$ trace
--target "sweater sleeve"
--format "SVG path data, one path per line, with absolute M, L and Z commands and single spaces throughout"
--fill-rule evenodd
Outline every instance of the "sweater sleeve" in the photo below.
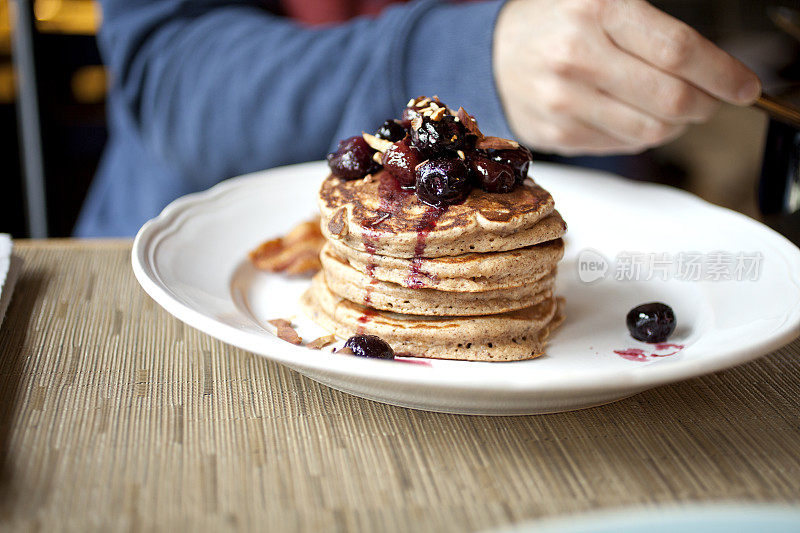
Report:
M 101 48 L 112 75 L 112 89 L 137 128 L 147 150 L 182 175 L 190 175 L 202 187 L 226 177 L 273 166 L 321 158 L 340 139 L 374 129 L 386 118 L 397 116 L 409 98 L 421 94 L 437 94 L 446 102 L 463 106 L 480 119 L 482 128 L 491 134 L 510 135 L 492 76 L 492 33 L 502 0 L 454 5 L 427 0 L 392 7 L 376 18 L 360 18 L 340 25 L 317 28 L 304 27 L 261 9 L 249 1 L 191 0 L 104 0 Z

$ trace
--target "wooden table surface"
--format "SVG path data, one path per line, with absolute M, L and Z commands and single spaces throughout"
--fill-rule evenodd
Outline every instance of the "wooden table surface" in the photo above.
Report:
M 31 241 L 17 243 L 16 252 L 25 261 L 11 306 L 0 331 L 0 526 L 22 530 L 104 530 L 223 529 L 236 530 L 473 531 L 578 511 L 712 501 L 796 503 L 800 502 L 800 345 L 796 342 L 755 362 L 720 373 L 650 390 L 617 403 L 582 411 L 542 416 L 498 418 L 435 414 L 382 405 L 334 391 L 260 357 L 226 345 L 177 321 L 142 292 L 130 271 L 130 242 Z

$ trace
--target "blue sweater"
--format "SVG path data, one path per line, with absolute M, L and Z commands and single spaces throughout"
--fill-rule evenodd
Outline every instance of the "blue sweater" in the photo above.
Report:
M 226 178 L 261 169 L 322 158 L 343 138 L 376 129 L 385 119 L 397 116 L 411 96 L 436 94 L 454 106 L 462 105 L 478 118 L 485 133 L 507 137 L 511 136 L 492 76 L 492 40 L 495 20 L 502 0 L 456 5 L 426 0 L 391 7 L 376 19 L 360 18 L 341 25 L 319 28 L 304 27 L 259 7 L 257 0 L 102 0 L 104 20 L 99 43 L 113 80 L 109 100 L 109 142 L 75 230 L 77 236 L 130 236 L 174 198 L 209 187 Z

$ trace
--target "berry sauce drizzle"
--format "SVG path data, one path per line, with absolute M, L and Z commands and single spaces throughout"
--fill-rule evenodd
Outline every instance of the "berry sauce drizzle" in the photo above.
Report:
M 370 307 L 372 298 L 372 293 L 374 289 L 374 285 L 377 281 L 373 274 L 376 266 L 374 262 L 370 259 L 366 265 L 366 273 L 370 280 L 369 284 L 365 288 L 365 294 L 362 303 L 365 309 L 362 314 L 358 319 L 359 324 L 365 324 L 369 322 L 375 314 L 375 311 Z M 376 252 L 376 247 L 372 236 L 368 236 L 364 233 L 363 242 L 365 250 L 372 256 Z M 359 326 L 358 334 L 364 334 L 364 328 Z
M 664 343 L 653 344 L 653 351 L 649 352 L 638 348 L 632 348 L 620 350 L 613 350 L 613 352 L 624 359 L 632 361 L 645 362 L 653 358 L 669 357 L 677 354 L 683 350 L 685 346 L 680 344 Z
M 401 188 L 396 179 L 384 171 L 380 176 L 378 191 L 380 202 L 378 216 L 367 223 L 366 231 L 362 232 L 362 241 L 365 251 L 372 256 L 376 254 L 378 236 L 375 228 L 398 212 L 402 205 L 403 200 L 415 191 Z M 362 303 L 365 308 L 364 312 L 358 319 L 359 323 L 366 324 L 376 315 L 376 311 L 371 308 L 372 294 L 377 280 L 374 275 L 376 264 L 370 259 L 366 265 L 366 275 L 371 279 L 365 290 L 365 295 Z M 364 327 L 359 327 L 358 334 L 364 334 Z
M 414 189 L 405 189 L 401 187 L 399 182 L 391 175 L 385 172 L 380 175 L 380 181 L 378 189 L 378 194 L 380 199 L 379 210 L 379 216 L 376 222 L 381 222 L 395 214 L 400 210 L 403 202 L 406 198 L 414 193 Z
M 414 252 L 414 256 L 411 261 L 410 272 L 405 284 L 408 287 L 418 289 L 424 286 L 422 278 L 425 275 L 421 268 L 428 235 L 435 226 L 445 209 L 434 207 L 429 207 L 421 219 L 416 228 L 417 234 L 417 238 Z

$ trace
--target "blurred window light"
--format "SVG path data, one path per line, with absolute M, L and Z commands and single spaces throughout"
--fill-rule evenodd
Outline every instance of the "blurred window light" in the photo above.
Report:
M 78 103 L 85 104 L 96 104 L 104 101 L 106 94 L 107 81 L 105 68 L 98 65 L 88 65 L 77 69 L 73 74 L 71 80 L 71 88 L 73 97 Z
M 100 5 L 96 2 L 91 0 L 35 0 L 33 9 L 37 30 L 46 33 L 55 33 L 89 35 L 95 35 L 101 21 Z
M 34 4 L 34 16 L 39 21 L 48 21 L 52 20 L 58 15 L 62 8 L 62 0 L 36 0 Z
M 8 0 L 0 0 L 0 53 L 5 54 L 11 54 L 11 43 L 10 20 L 9 4 Z
M 16 90 L 15 83 L 15 77 L 13 67 L 10 63 L 0 64 L 0 104 L 10 104 L 14 102 Z

